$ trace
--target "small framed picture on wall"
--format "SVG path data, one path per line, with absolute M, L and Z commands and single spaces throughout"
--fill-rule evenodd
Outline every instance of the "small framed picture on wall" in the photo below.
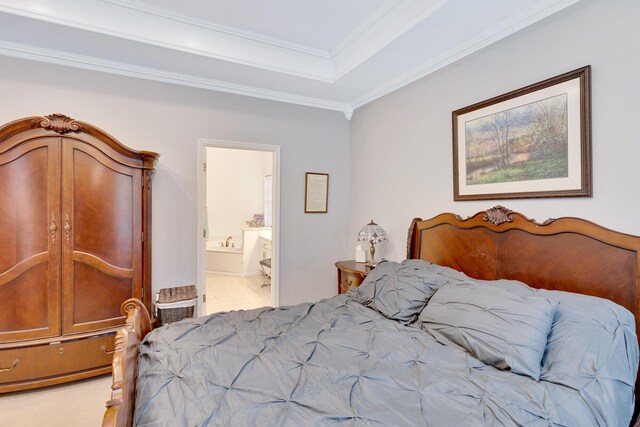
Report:
M 305 213 L 327 213 L 328 209 L 328 196 L 329 174 L 325 173 L 306 172 L 305 177 Z

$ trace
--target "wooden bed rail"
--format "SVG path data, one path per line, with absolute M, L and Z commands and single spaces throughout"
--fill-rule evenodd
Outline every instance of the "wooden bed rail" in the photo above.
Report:
M 112 365 L 112 387 L 111 399 L 107 402 L 102 427 L 131 427 L 133 420 L 135 399 L 136 393 L 137 366 L 140 342 L 150 331 L 152 327 L 151 319 L 147 309 L 140 300 L 132 298 L 125 301 L 121 307 L 121 313 L 127 317 L 125 326 L 117 331 L 115 341 L 115 350 Z

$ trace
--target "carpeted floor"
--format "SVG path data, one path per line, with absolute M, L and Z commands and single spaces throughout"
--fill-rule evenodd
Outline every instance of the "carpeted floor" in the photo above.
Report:
M 6 394 L 0 394 L 0 426 L 39 427 L 97 427 L 101 425 L 106 401 L 110 398 L 111 374 L 103 376 L 44 388 Z

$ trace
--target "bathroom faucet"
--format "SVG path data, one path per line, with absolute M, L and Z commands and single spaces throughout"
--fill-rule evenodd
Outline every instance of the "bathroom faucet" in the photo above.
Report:
M 230 235 L 226 240 L 225 245 L 225 247 L 229 247 L 229 240 L 233 239 L 232 238 Z

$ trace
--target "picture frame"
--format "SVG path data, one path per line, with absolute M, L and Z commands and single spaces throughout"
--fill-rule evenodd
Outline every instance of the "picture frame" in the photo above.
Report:
M 306 172 L 305 177 L 305 200 L 304 213 L 328 213 L 328 200 L 329 178 L 329 173 Z
M 454 201 L 562 197 L 592 197 L 591 172 L 591 114 L 590 65 L 563 74 L 457 110 L 452 112 L 453 140 L 453 161 Z

